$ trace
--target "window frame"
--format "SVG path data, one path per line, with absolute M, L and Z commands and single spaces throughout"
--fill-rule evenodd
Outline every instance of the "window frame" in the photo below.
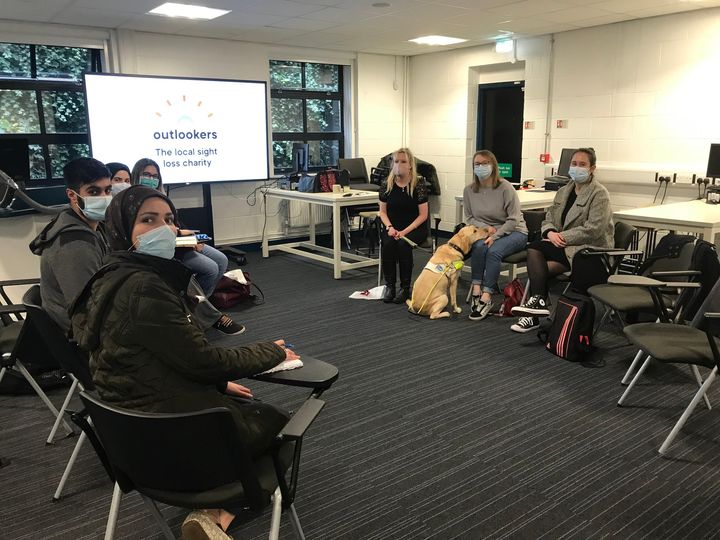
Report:
M 299 61 L 287 59 L 271 59 L 269 63 L 269 75 L 272 71 L 272 62 L 294 62 L 301 65 L 301 89 L 284 89 L 272 88 L 272 81 L 269 82 L 271 103 L 270 109 L 272 113 L 272 99 L 285 99 L 302 100 L 302 131 L 286 132 L 272 131 L 272 142 L 281 141 L 308 143 L 316 141 L 338 141 L 338 158 L 344 158 L 345 152 L 345 94 L 344 65 L 330 62 L 311 61 Z M 339 101 L 340 107 L 339 116 L 340 128 L 338 132 L 308 132 L 307 100 Z M 332 65 L 338 70 L 338 91 L 316 90 L 306 89 L 306 67 L 310 64 L 319 64 Z M 275 174 L 281 174 L 292 172 L 292 167 L 275 167 L 274 152 L 272 148 L 270 153 L 273 163 L 273 170 Z M 326 164 L 318 166 L 308 166 L 308 171 L 320 171 L 337 164 Z
M 61 91 L 79 92 L 83 94 L 83 100 L 85 91 L 82 79 L 38 78 L 37 61 L 37 48 L 42 46 L 71 48 L 88 50 L 90 54 L 90 72 L 102 72 L 102 61 L 105 50 L 92 47 L 82 46 L 47 45 L 38 43 L 21 43 L 2 41 L 7 44 L 26 45 L 30 47 L 30 77 L 6 77 L 0 76 L 0 90 L 11 90 L 34 91 L 37 109 L 39 132 L 35 133 L 0 133 L 0 139 L 24 139 L 28 141 L 28 146 L 40 146 L 42 151 L 45 173 L 45 178 L 28 178 L 27 188 L 51 187 L 63 184 L 63 177 L 54 177 L 52 173 L 53 167 L 50 150 L 50 145 L 61 145 L 84 144 L 89 146 L 89 129 L 86 115 L 85 124 L 85 131 L 81 133 L 47 133 L 46 128 L 44 104 L 42 99 L 44 92 Z

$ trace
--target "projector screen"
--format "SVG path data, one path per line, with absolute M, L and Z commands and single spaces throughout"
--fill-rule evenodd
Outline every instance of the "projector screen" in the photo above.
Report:
M 93 157 L 103 162 L 123 162 L 131 168 L 140 158 L 150 158 L 159 163 L 163 184 L 253 180 L 267 179 L 269 170 L 266 82 L 198 79 L 100 74 L 85 74 L 85 82 L 90 141 Z

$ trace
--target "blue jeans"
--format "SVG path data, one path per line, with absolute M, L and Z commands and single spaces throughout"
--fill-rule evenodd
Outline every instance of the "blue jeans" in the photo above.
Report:
M 482 239 L 472 245 L 471 258 L 471 273 L 473 285 L 482 285 L 481 290 L 489 293 L 498 292 L 497 283 L 503 258 L 524 249 L 527 243 L 527 234 L 515 231 L 494 241 L 491 247 L 487 247 Z
M 209 245 L 204 245 L 202 251 L 198 252 L 190 249 L 183 257 L 181 261 L 186 267 L 192 271 L 207 297 L 211 295 L 220 279 L 227 269 L 228 263 L 227 257 L 220 251 Z

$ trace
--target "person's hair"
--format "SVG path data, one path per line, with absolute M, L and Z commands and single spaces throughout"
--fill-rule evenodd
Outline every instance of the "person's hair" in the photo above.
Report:
M 596 166 L 596 155 L 594 149 L 590 147 L 585 147 L 583 148 L 578 148 L 573 154 L 573 156 L 578 153 L 583 153 L 587 155 L 590 166 Z
M 111 178 L 110 172 L 106 166 L 101 162 L 93 158 L 85 157 L 81 157 L 69 161 L 63 168 L 63 176 L 66 187 L 77 192 L 83 185 L 90 184 L 105 178 Z
M 125 170 L 130 176 L 131 172 L 128 166 L 122 163 L 118 162 L 111 162 L 105 164 L 108 169 L 112 179 L 116 175 L 118 171 Z
M 472 159 L 473 165 L 474 163 L 475 157 L 480 156 L 485 157 L 491 164 L 492 170 L 490 178 L 492 178 L 492 188 L 494 189 L 498 187 L 500 183 L 500 178 L 498 170 L 498 163 L 495 155 L 490 150 L 479 150 L 474 153 Z M 473 171 L 473 182 L 472 187 L 473 191 L 477 193 L 480 188 L 480 181 Z
M 413 194 L 418 182 L 418 177 L 415 157 L 409 148 L 400 148 L 392 153 L 393 167 L 387 179 L 387 192 L 389 193 L 392 189 L 395 182 L 394 163 L 395 157 L 399 154 L 405 154 L 410 166 L 410 172 L 409 193 Z
M 143 171 L 146 167 L 152 165 L 157 169 L 158 173 L 158 179 L 159 181 L 157 189 L 162 191 L 162 177 L 160 168 L 157 162 L 149 158 L 142 158 L 136 162 L 132 169 L 131 173 L 131 184 L 135 185 L 139 184 L 139 181 Z

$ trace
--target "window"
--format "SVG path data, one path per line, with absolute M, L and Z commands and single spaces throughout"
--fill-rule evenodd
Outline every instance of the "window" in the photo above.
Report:
M 0 138 L 26 138 L 29 142 L 30 166 L 30 185 L 36 187 L 58 184 L 62 176 L 62 168 L 66 162 L 76 157 L 90 155 L 82 74 L 88 71 L 100 71 L 100 50 L 83 48 L 20 44 L 0 43 Z
M 340 65 L 270 60 L 270 71 L 273 144 L 273 158 L 275 174 L 292 171 L 292 142 L 305 142 L 309 144 L 309 168 L 313 170 L 336 165 L 339 158 L 344 156 L 343 97 L 343 71 Z

